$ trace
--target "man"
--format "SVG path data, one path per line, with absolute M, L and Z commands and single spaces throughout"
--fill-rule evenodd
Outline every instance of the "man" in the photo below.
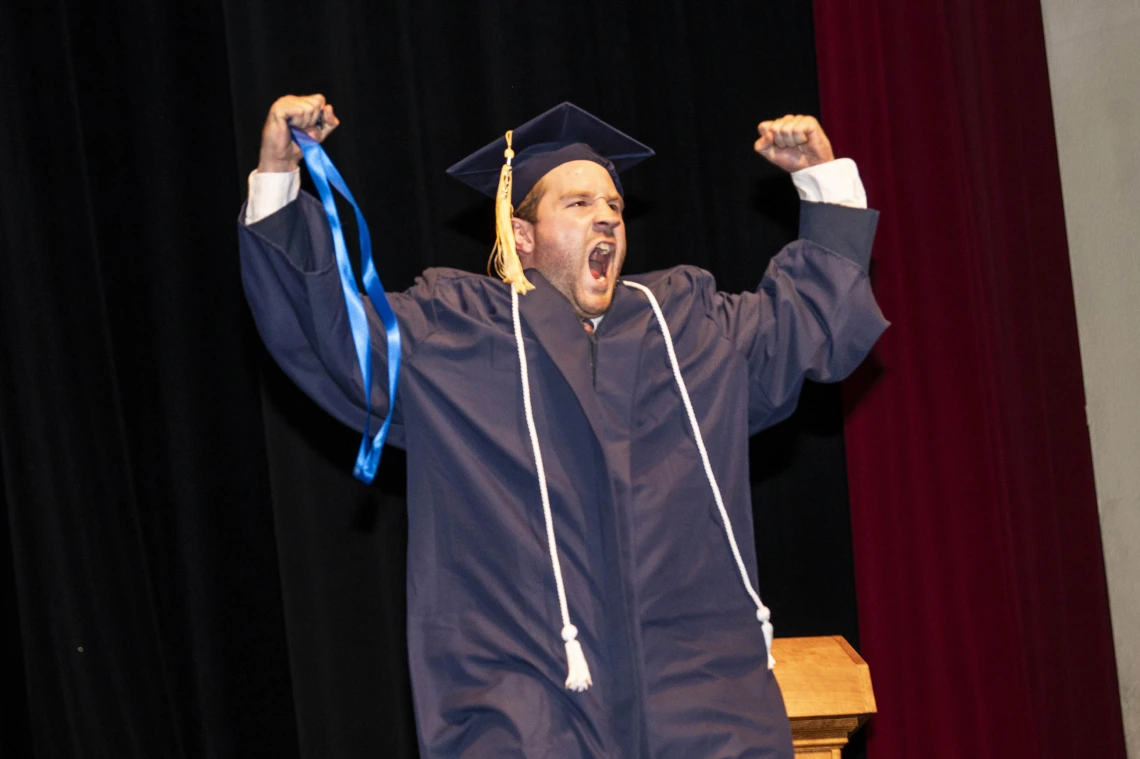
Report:
M 710 274 L 690 266 L 621 279 L 626 243 L 618 163 L 652 151 L 567 103 L 515 130 L 510 168 L 500 168 L 507 143 L 502 138 L 450 170 L 506 207 L 498 242 L 505 282 L 456 270 L 428 269 L 409 291 L 388 295 L 402 334 L 402 375 L 389 442 L 408 450 L 408 639 L 420 749 L 424 757 L 792 757 L 788 720 L 769 663 L 769 617 L 755 590 L 756 565 L 752 531 L 746 438 L 792 412 L 804 378 L 835 382 L 855 369 L 885 327 L 865 274 L 877 215 L 867 209 L 853 163 L 833 160 L 829 142 L 814 118 L 794 116 L 760 124 L 755 150 L 795 176 L 804 202 L 800 237 L 775 256 L 756 294 L 718 293 Z M 300 153 L 290 140 L 290 124 L 323 141 L 338 124 L 333 108 L 316 96 L 281 98 L 270 110 L 240 232 L 244 286 L 262 337 L 284 371 L 333 416 L 361 431 L 366 423 L 365 396 L 381 418 L 389 409 L 385 382 L 362 386 L 325 216 L 319 203 L 296 190 Z M 369 305 L 375 377 L 385 378 L 385 331 Z

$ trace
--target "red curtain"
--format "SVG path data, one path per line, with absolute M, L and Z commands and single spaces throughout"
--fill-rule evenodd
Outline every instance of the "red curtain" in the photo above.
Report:
M 893 322 L 871 361 L 845 388 L 850 487 L 862 651 L 870 666 L 880 710 L 869 726 L 868 755 L 874 759 L 914 757 L 1125 757 L 1093 478 L 1039 0 L 896 2 L 873 0 L 815 0 L 816 30 L 823 121 L 839 153 L 857 159 L 873 206 L 883 211 L 876 247 L 875 285 L 884 311 Z

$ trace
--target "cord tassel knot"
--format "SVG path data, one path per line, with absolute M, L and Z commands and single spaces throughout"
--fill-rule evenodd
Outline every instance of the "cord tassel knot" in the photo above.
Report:
M 568 662 L 568 676 L 565 683 L 567 689 L 577 692 L 585 691 L 592 684 L 592 680 L 582 647 L 577 638 L 577 628 L 573 625 L 568 625 L 563 628 L 562 634 L 565 644 Z

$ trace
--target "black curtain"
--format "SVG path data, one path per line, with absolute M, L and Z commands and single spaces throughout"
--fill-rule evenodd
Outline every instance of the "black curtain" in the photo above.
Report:
M 493 232 L 490 203 L 444 175 L 444 168 L 512 126 L 569 99 L 654 147 L 659 155 L 628 175 L 629 273 L 690 262 L 713 270 L 724 290 L 753 289 L 771 255 L 795 235 L 797 203 L 790 181 L 751 152 L 757 121 L 789 112 L 818 113 L 810 4 L 659 2 L 297 2 L 293 0 L 142 5 L 124 0 L 0 7 L 0 482 L 6 514 L 0 549 L 7 654 L 0 691 L 8 705 L 0 745 L 4 757 L 311 757 L 416 756 L 404 627 L 405 509 L 402 454 L 389 448 L 376 483 L 367 488 L 349 475 L 358 437 L 324 416 L 267 359 L 252 327 L 239 286 L 234 225 L 269 104 L 282 93 L 324 92 L 344 124 L 327 146 L 370 220 L 381 275 L 388 289 L 403 289 L 425 265 L 483 270 Z M 798 414 L 752 444 L 762 591 L 780 635 L 840 634 L 857 643 L 840 406 L 835 387 L 808 386 Z

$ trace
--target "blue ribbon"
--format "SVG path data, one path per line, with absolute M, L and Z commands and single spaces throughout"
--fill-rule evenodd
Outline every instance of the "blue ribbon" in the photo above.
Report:
M 366 415 L 362 439 L 353 474 L 364 483 L 371 483 L 374 478 L 393 415 L 401 360 L 401 337 L 396 318 L 381 284 L 373 263 L 369 230 L 361 211 L 343 179 L 319 143 L 297 128 L 291 128 L 294 140 L 302 150 L 309 172 L 317 188 L 331 228 L 336 258 L 364 389 Z M 349 257 L 342 227 L 331 188 L 335 188 L 353 206 L 358 226 L 364 288 L 383 324 L 387 335 L 388 411 L 379 431 L 370 439 L 372 368 L 370 335 L 367 317 Z

